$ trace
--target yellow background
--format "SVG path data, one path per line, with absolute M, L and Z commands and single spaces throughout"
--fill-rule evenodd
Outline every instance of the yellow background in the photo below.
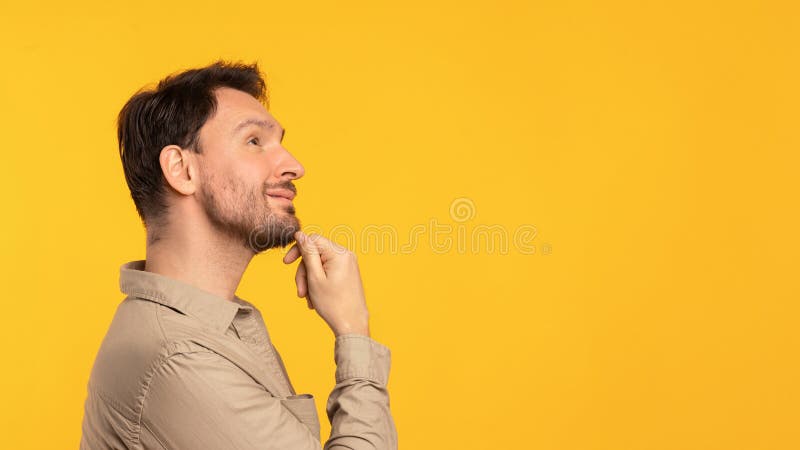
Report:
M 133 91 L 170 73 L 223 58 L 259 62 L 270 81 L 271 111 L 287 129 L 286 145 L 308 169 L 295 203 L 303 223 L 320 227 L 390 225 L 402 239 L 416 224 L 455 224 L 448 209 L 455 198 L 469 198 L 475 215 L 462 226 L 497 225 L 510 233 L 524 225 L 536 226 L 534 255 L 517 251 L 439 252 L 423 241 L 412 253 L 359 251 L 374 337 L 392 348 L 391 400 L 402 449 L 800 449 L 798 369 L 798 143 L 799 18 L 794 2 L 505 2 L 499 1 L 321 2 L 47 2 L 4 2 L 0 14 L 0 118 L 2 229 L 2 401 L 0 447 L 11 449 L 77 448 L 87 379 L 96 351 L 122 296 L 117 287 L 120 264 L 145 257 L 143 232 L 125 184 L 115 142 L 115 115 Z M 261 308 L 298 391 L 315 394 L 325 435 L 324 402 L 333 383 L 332 333 L 294 294 L 293 269 L 280 263 L 282 250 L 255 257 L 237 293 Z

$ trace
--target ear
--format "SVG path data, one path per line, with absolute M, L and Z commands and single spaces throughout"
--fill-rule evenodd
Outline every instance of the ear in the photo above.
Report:
M 197 179 L 195 162 L 190 152 L 176 145 L 168 145 L 161 149 L 159 160 L 162 171 L 167 182 L 177 192 L 184 195 L 191 195 L 197 190 Z

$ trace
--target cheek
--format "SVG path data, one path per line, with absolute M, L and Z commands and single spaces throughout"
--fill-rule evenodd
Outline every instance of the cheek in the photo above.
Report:
M 247 180 L 248 183 L 252 183 L 257 182 L 261 185 L 272 176 L 275 165 L 271 159 L 263 154 L 259 154 L 244 161 L 235 168 L 237 175 L 242 179 Z

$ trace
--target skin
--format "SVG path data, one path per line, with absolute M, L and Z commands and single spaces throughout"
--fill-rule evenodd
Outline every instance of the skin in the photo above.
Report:
M 179 280 L 231 301 L 242 276 L 253 256 L 269 248 L 296 243 L 283 258 L 287 265 L 299 260 L 296 276 L 297 293 L 329 326 L 335 335 L 358 334 L 369 336 L 368 313 L 356 256 L 352 252 L 317 234 L 306 235 L 302 232 L 292 202 L 288 199 L 270 196 L 277 188 L 295 191 L 293 181 L 305 175 L 304 167 L 282 146 L 283 128 L 258 100 L 244 92 L 228 88 L 216 89 L 217 110 L 202 127 L 199 134 L 200 154 L 171 144 L 161 150 L 159 161 L 167 184 L 167 214 L 162 224 L 148 227 L 145 270 Z M 253 122 L 245 127 L 238 127 L 245 122 Z

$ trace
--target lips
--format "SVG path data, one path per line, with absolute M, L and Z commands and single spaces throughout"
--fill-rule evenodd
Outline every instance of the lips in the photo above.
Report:
M 290 202 L 294 198 L 296 194 L 292 191 L 287 189 L 278 189 L 274 190 L 270 190 L 266 192 L 268 196 L 288 199 Z

